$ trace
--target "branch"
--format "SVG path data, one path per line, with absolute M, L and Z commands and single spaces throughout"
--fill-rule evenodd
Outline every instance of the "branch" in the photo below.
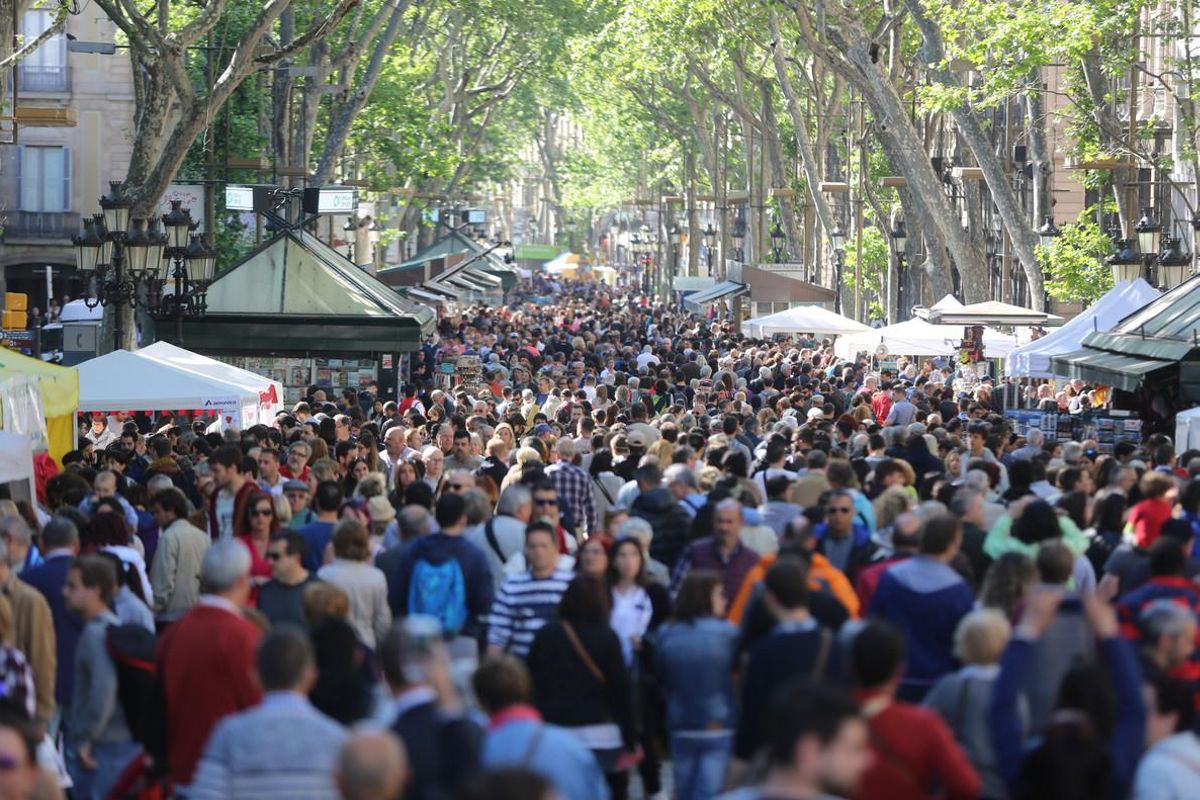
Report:
M 271 65 L 305 47 L 314 40 L 323 36 L 332 28 L 339 24 L 349 11 L 358 4 L 361 0 L 340 0 L 339 4 L 329 16 L 313 25 L 303 34 L 288 45 L 272 53 L 256 57 L 253 62 L 260 65 Z M 292 0 L 276 0 L 286 6 Z M 261 34 L 255 38 L 256 43 L 261 38 Z
M 53 36 L 63 31 L 68 13 L 68 0 L 58 0 L 59 5 L 54 17 L 46 30 L 29 42 L 24 44 L 21 48 L 4 59 L 0 61 L 0 70 L 8 68 L 36 50 Z
M 185 46 L 197 41 L 211 31 L 217 25 L 224 10 L 226 0 L 209 0 L 203 11 L 198 17 L 170 37 Z

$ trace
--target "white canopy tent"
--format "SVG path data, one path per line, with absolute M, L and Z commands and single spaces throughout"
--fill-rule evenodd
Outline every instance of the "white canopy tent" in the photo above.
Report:
M 23 499 L 32 503 L 36 498 L 32 440 L 28 436 L 0 431 L 0 484 L 13 484 L 9 490 L 14 499 Z
M 900 323 L 839 338 L 835 343 L 835 353 L 842 358 L 849 359 L 859 352 L 874 353 L 881 344 L 885 346 L 888 354 L 919 357 L 949 355 L 961 344 L 964 334 L 964 325 L 935 325 L 924 320 L 915 318 Z M 988 357 L 1003 357 L 1018 347 L 1016 338 L 985 327 L 984 334 L 984 354 Z
M 259 397 L 253 390 L 124 350 L 117 350 L 78 365 L 80 390 L 79 411 L 101 411 L 199 410 L 205 412 L 217 412 L 235 427 L 242 428 L 254 423 L 248 421 L 257 417 Z
M 916 315 L 935 324 L 1020 326 L 1031 325 L 1057 325 L 1063 322 L 1062 317 L 996 301 L 989 301 L 967 305 L 943 306 L 947 298 L 928 310 L 918 309 Z
M 189 351 L 164 341 L 160 341 L 138 350 L 136 354 L 182 369 L 239 386 L 254 392 L 259 400 L 256 409 L 257 419 L 247 424 L 263 423 L 268 425 L 283 407 L 283 386 L 279 382 L 253 372 L 226 364 L 218 360 Z
M 1109 331 L 1121 320 L 1158 297 L 1160 293 L 1141 277 L 1131 281 L 1120 282 L 1091 306 L 1056 330 L 1041 338 L 1021 346 L 1009 354 L 1006 360 L 1006 374 L 1016 377 L 1048 378 L 1053 376 L 1051 357 L 1081 350 L 1084 337 L 1095 331 Z
M 747 320 L 741 326 L 744 335 L 752 337 L 765 337 L 777 334 L 790 334 L 809 333 L 817 335 L 841 335 L 870 332 L 868 326 L 816 305 L 802 305 L 780 312 Z

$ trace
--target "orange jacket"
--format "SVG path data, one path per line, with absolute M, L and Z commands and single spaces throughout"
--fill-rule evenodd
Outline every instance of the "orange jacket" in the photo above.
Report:
M 860 615 L 860 601 L 849 579 L 822 554 L 814 552 L 811 556 L 809 575 L 809 588 L 813 591 L 827 589 L 846 609 L 852 619 L 857 619 Z M 740 625 L 743 617 L 756 585 L 764 579 L 766 573 L 777 558 L 776 554 L 770 554 L 762 557 L 757 565 L 750 570 L 743 581 L 739 591 L 728 612 L 728 619 L 736 625 Z

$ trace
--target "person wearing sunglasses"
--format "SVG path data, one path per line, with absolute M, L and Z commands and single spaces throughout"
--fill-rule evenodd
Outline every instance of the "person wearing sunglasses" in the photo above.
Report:
M 270 622 L 272 626 L 289 623 L 304 627 L 303 600 L 304 590 L 317 579 L 303 566 L 308 549 L 307 539 L 298 532 L 285 530 L 271 538 L 265 557 L 271 567 L 271 579 L 260 588 L 257 608 Z
M 244 507 L 243 529 L 248 532 L 240 537 L 252 555 L 251 574 L 251 584 L 256 587 L 252 600 L 257 598 L 257 587 L 271 578 L 271 565 L 266 557 L 270 539 L 280 528 L 277 514 L 274 507 L 275 499 L 263 492 L 256 492 L 249 497 Z
M 852 581 L 856 579 L 858 572 L 871 561 L 877 548 L 872 542 L 868 528 L 855 518 L 854 500 L 849 492 L 839 489 L 825 493 L 823 505 L 826 520 L 814 527 L 814 537 L 817 543 L 817 550 Z

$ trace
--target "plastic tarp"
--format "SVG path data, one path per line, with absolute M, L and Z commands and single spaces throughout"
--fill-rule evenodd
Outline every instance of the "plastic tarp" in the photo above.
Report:
M 764 337 L 776 334 L 788 334 L 809 333 L 817 335 L 840 335 L 873 332 L 868 326 L 816 305 L 802 305 L 777 313 L 747 320 L 741 325 L 743 334 L 752 337 Z
M 175 410 L 193 410 L 218 413 L 236 427 L 246 427 L 248 419 L 255 416 L 259 399 L 255 391 L 219 379 L 203 375 L 125 350 L 117 350 L 78 365 L 80 392 L 79 410 L 87 412 Z
M 0 348 L 0 384 L 12 377 L 20 375 L 34 376 L 38 379 L 41 407 L 46 423 L 50 457 L 58 461 L 75 446 L 75 416 L 79 400 L 79 376 L 74 368 L 59 366 L 24 356 L 14 351 Z
M 192 352 L 164 341 L 160 341 L 138 350 L 137 354 L 183 369 L 240 386 L 258 394 L 258 422 L 270 424 L 283 406 L 283 386 L 279 382 L 253 372 L 226 364 L 218 360 Z
M 1200 448 L 1200 408 L 1194 408 L 1178 412 L 1176 416 L 1175 446 L 1181 452 L 1193 449 Z
M 1159 292 L 1141 277 L 1131 281 L 1120 282 L 1096 302 L 1059 328 L 1041 338 L 1021 346 L 1008 355 L 1005 366 L 1007 375 L 1018 377 L 1048 378 L 1053 376 L 1051 357 L 1081 350 L 1084 337 L 1095 331 L 1107 332 L 1111 330 L 1123 319 L 1160 296 Z
M 32 503 L 35 499 L 35 478 L 32 442 L 27 436 L 0 431 L 0 483 L 19 483 L 24 486 L 17 494 Z
M 848 359 L 858 352 L 874 353 L 880 344 L 885 345 L 889 355 L 930 356 L 945 356 L 951 354 L 960 344 L 964 335 L 964 325 L 935 325 L 924 320 L 915 318 L 900 323 L 840 338 L 835 344 L 835 352 L 839 357 Z M 1018 344 L 1016 338 L 985 327 L 984 332 L 984 356 L 996 358 L 1004 357 L 1017 348 Z

